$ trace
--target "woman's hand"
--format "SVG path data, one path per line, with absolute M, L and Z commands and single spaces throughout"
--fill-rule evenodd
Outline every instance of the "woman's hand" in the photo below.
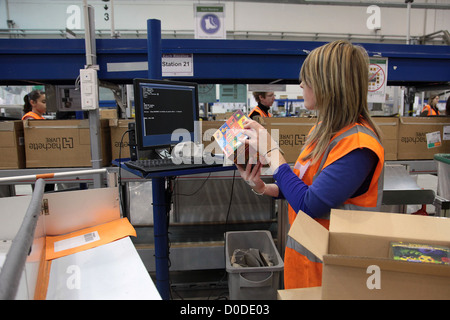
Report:
M 252 187 L 255 192 L 259 194 L 263 194 L 266 188 L 266 184 L 264 183 L 260 177 L 262 165 L 260 161 L 257 161 L 257 162 L 254 166 L 251 162 L 246 165 L 245 168 L 241 165 L 240 164 L 236 164 L 236 168 L 237 167 L 240 174 L 244 181 L 245 181 Z
M 250 155 L 254 155 L 259 154 L 258 161 L 264 165 L 269 164 L 272 172 L 276 172 L 277 168 L 281 165 L 286 162 L 283 156 L 282 157 L 282 152 L 277 143 L 263 126 L 257 122 L 253 120 L 245 120 L 243 124 L 245 131 L 246 136 L 249 138 L 241 141 L 248 145 L 250 150 Z
M 244 129 L 246 129 L 245 133 L 249 138 L 242 141 L 249 146 L 254 153 L 258 152 L 261 155 L 265 154 L 270 149 L 271 145 L 276 145 L 276 143 L 267 131 L 262 125 L 255 121 L 250 119 L 243 122 Z

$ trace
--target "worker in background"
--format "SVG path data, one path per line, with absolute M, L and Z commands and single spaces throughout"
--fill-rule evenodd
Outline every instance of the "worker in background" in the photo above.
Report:
M 435 116 L 440 115 L 437 105 L 439 101 L 439 96 L 437 95 L 431 95 L 428 101 L 430 103 L 426 105 L 425 105 L 422 110 L 420 114 L 420 116 Z
M 43 115 L 46 111 L 46 96 L 44 92 L 40 90 L 34 90 L 24 96 L 24 109 L 23 107 L 24 115 L 21 120 L 32 119 L 44 119 Z
M 24 115 L 21 120 L 34 119 L 40 120 L 45 119 L 43 115 L 46 111 L 46 97 L 45 92 L 40 90 L 36 89 L 24 96 L 24 107 L 23 109 Z M 46 183 L 44 188 L 44 192 L 50 192 L 55 190 L 55 184 Z M 34 184 L 33 187 L 34 189 Z
M 254 99 L 255 99 L 258 104 L 255 108 L 253 108 L 249 114 L 249 118 L 256 120 L 260 117 L 272 117 L 272 116 L 269 111 L 275 99 L 275 95 L 274 92 L 253 92 Z
M 256 165 L 237 165 L 242 178 L 250 185 L 257 195 L 266 195 L 287 200 L 289 204 L 289 224 L 292 225 L 300 209 L 328 229 L 330 209 L 337 208 L 352 210 L 380 210 L 383 184 L 384 149 L 380 142 L 379 130 L 370 117 L 367 104 L 368 84 L 368 55 L 362 47 L 353 45 L 347 41 L 335 41 L 317 48 L 308 55 L 301 69 L 300 78 L 306 109 L 318 111 L 317 122 L 310 132 L 293 169 L 286 162 L 279 147 L 264 127 L 255 121 L 248 120 L 243 123 L 249 138 L 243 141 L 260 154 Z M 322 262 L 293 238 L 288 237 L 284 261 L 285 289 L 295 288 L 321 286 L 322 272 Z M 261 178 L 261 168 L 265 161 L 270 167 L 276 183 L 266 185 Z

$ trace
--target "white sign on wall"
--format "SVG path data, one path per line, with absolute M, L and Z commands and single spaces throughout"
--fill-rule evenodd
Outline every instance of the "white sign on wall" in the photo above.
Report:
M 370 58 L 369 71 L 369 75 L 368 102 L 380 103 L 384 103 L 386 99 L 387 68 L 388 61 L 387 58 Z
M 194 4 L 195 39 L 226 39 L 225 20 L 225 9 L 223 4 L 205 5 L 198 4 Z
M 162 76 L 193 76 L 193 54 L 163 54 L 161 59 L 162 69 Z M 143 71 L 148 70 L 148 61 L 142 61 L 140 62 L 127 62 L 107 63 L 107 72 L 120 72 L 139 71 Z
M 193 76 L 193 54 L 162 54 L 162 76 Z

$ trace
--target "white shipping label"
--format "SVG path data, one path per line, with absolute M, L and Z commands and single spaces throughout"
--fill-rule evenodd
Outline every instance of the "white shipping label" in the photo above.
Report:
M 444 126 L 443 129 L 443 140 L 450 140 L 450 126 Z
M 54 251 L 57 252 L 77 247 L 96 241 L 101 240 L 97 231 L 96 231 L 82 235 L 66 239 L 54 242 Z
M 441 138 L 440 131 L 436 131 L 436 132 L 427 133 L 426 136 L 427 141 L 427 145 L 428 149 L 440 146 L 441 144 Z

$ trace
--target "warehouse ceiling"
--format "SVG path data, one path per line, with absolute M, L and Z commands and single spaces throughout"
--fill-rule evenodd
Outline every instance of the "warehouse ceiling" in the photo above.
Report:
M 248 2 L 271 3 L 298 4 L 309 5 L 327 5 L 350 6 L 362 6 L 367 7 L 373 5 L 381 7 L 400 8 L 406 8 L 407 4 L 405 0 L 376 1 L 340 0 L 335 0 L 331 1 L 325 0 L 221 0 L 224 2 L 232 1 L 233 2 Z M 429 3 L 428 0 L 424 1 L 416 1 L 411 1 L 411 8 L 420 9 L 429 9 L 450 10 L 450 3 Z

